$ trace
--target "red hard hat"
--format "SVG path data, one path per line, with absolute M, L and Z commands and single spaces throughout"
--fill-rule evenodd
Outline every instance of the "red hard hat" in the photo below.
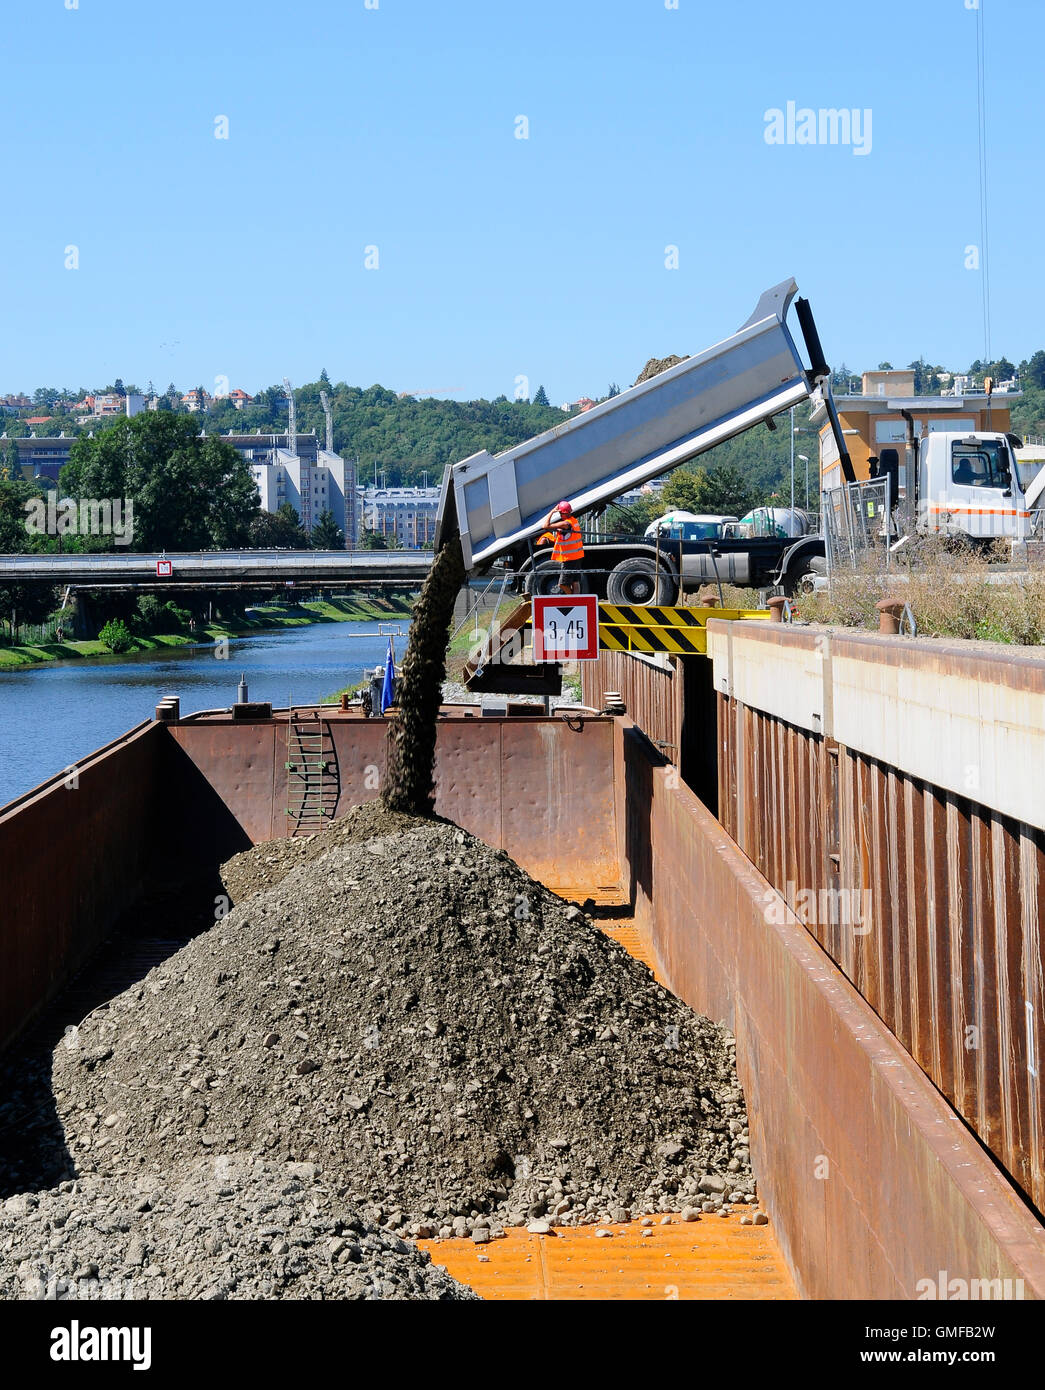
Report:
M 558 504 L 556 509 L 560 514 L 561 516 L 572 515 L 572 507 L 569 501 L 563 500 Z

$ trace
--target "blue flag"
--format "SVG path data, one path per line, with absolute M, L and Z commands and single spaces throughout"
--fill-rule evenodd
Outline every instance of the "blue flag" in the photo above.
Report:
M 395 696 L 395 670 L 393 645 L 390 637 L 387 652 L 381 698 L 381 713 L 384 714 L 393 705 Z

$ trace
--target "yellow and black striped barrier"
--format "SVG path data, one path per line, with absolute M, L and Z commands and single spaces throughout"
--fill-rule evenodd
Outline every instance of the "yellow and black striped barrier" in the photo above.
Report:
M 767 610 L 737 610 L 714 607 L 632 606 L 599 601 L 599 649 L 633 652 L 685 655 L 706 654 L 706 624 L 709 618 L 766 620 L 770 616 Z

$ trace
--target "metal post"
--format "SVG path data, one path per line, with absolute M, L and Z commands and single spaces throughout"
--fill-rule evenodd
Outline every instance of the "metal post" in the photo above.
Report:
M 790 409 L 790 492 L 791 524 L 794 525 L 795 490 L 794 483 L 795 444 L 794 437 L 794 418 L 795 408 L 793 405 Z

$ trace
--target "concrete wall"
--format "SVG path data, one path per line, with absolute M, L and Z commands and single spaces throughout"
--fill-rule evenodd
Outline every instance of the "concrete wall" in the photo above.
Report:
M 715 690 L 741 703 L 837 742 L 925 781 L 1037 828 L 1045 826 L 1045 658 L 1015 649 L 985 649 L 933 640 L 903 639 L 773 624 L 742 624 L 711 620 L 708 624 L 708 654 L 713 661 Z

